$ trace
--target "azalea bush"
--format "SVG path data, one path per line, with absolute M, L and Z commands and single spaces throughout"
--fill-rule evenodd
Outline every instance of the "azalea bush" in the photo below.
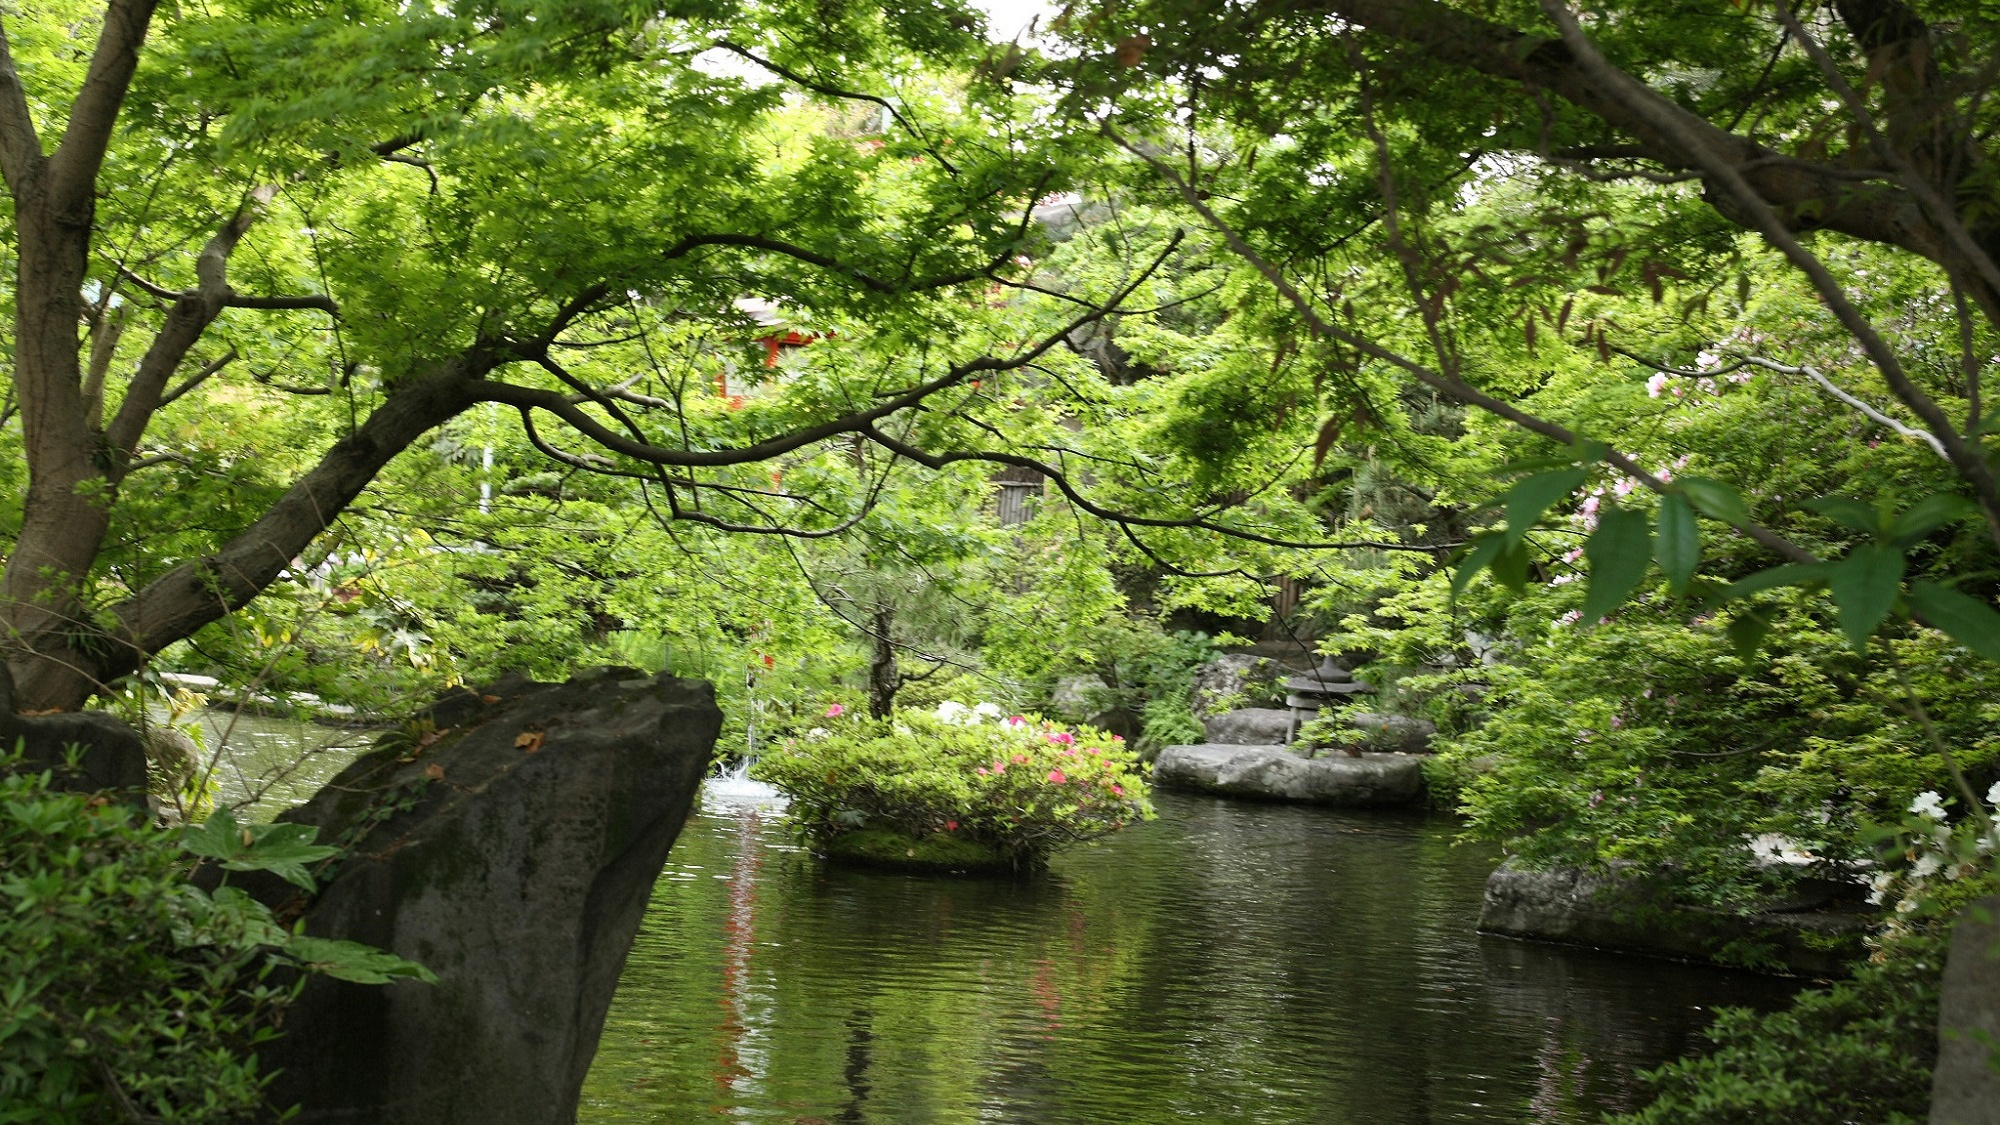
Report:
M 823 725 L 768 752 L 750 772 L 786 793 L 801 830 L 818 851 L 837 851 L 843 838 L 884 832 L 913 841 L 955 842 L 986 851 L 1016 869 L 1038 867 L 1055 850 L 1153 816 L 1136 755 L 1119 736 L 1088 727 L 1066 727 L 1046 720 L 1007 714 L 987 703 L 974 707 L 947 700 L 931 714 L 900 715 L 889 722 L 860 719 L 837 705 L 829 709 Z

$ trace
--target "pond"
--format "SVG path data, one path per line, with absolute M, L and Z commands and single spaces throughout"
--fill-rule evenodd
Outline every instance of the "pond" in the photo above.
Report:
M 199 767 L 209 772 L 218 805 L 236 808 L 255 819 L 266 820 L 307 799 L 380 736 L 380 729 L 324 726 L 303 718 L 260 715 L 250 711 L 203 710 L 194 713 L 204 754 Z
M 578 1119 L 587 1125 L 672 1124 L 715 1118 L 807 1125 L 814 1123 L 1087 1125 L 1185 1121 L 1415 1125 L 1437 1122 L 1586 1122 L 1638 1100 L 1635 1073 L 1697 1046 L 1713 1005 L 1777 1006 L 1797 987 L 1773 978 L 1480 937 L 1474 931 L 1483 881 L 1497 859 L 1488 849 L 1454 846 L 1450 819 L 1224 802 L 1164 794 L 1158 820 L 1057 858 L 1050 878 L 1027 882 L 925 878 L 828 868 L 792 844 L 778 812 L 711 801 L 675 844 L 613 1003 Z

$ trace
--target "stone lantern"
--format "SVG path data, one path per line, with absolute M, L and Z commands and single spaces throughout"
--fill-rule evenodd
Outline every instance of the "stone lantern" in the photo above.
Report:
M 1350 671 L 1336 662 L 1332 655 L 1327 655 L 1318 667 L 1306 675 L 1287 678 L 1283 683 L 1287 693 L 1285 702 L 1290 711 L 1285 744 L 1289 746 L 1295 738 L 1300 724 L 1326 707 L 1336 705 L 1355 695 L 1373 692 L 1373 687 L 1355 681 Z

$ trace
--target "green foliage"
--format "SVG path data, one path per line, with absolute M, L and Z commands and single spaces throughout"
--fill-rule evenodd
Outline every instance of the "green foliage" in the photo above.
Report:
M 271 871 L 309 890 L 314 884 L 304 865 L 329 857 L 335 849 L 311 843 L 313 830 L 293 825 L 241 825 L 227 809 L 176 834 L 141 822 L 128 806 L 91 795 L 51 791 L 47 774 L 0 768 L 0 944 L 8 950 L 8 979 L 0 984 L 0 1121 L 61 1124 L 137 1120 L 198 1123 L 262 1120 L 270 1116 L 254 1048 L 278 1034 L 281 1014 L 298 989 L 269 975 L 280 964 L 369 984 L 405 977 L 434 982 L 434 975 L 415 963 L 356 943 L 310 938 L 278 926 L 268 907 L 226 882 L 209 891 L 188 881 L 192 867 L 206 859 L 234 871 Z
M 1670 613 L 1632 611 L 1596 628 L 1543 619 L 1531 634 L 1525 605 L 1516 626 L 1533 639 L 1510 665 L 1483 669 L 1492 714 L 1479 728 L 1442 739 L 1441 771 L 1463 780 L 1462 800 L 1472 834 L 1500 841 L 1529 865 L 1636 863 L 1674 878 L 1695 901 L 1741 905 L 1805 869 L 1761 864 L 1746 841 L 1769 833 L 1781 836 L 1832 875 L 1874 854 L 1868 825 L 1890 821 L 1920 791 L 1945 787 L 1949 771 L 1891 669 L 1856 657 L 1819 602 L 1796 595 L 1774 608 L 1768 656 L 1743 661 L 1715 620 L 1690 628 Z M 1911 689 L 1961 767 L 1981 775 L 2000 763 L 2000 743 L 1992 732 L 2000 670 L 1955 650 L 1935 633 L 1923 632 L 1877 645 L 1912 675 Z
M 7 951 L 7 979 L 0 986 L 0 1120 L 27 1123 L 77 1123 L 147 1119 L 192 1123 L 248 1120 L 261 1115 L 266 1075 L 258 1070 L 253 1047 L 276 1034 L 276 1017 L 295 991 L 268 980 L 258 944 L 283 937 L 260 906 L 226 887 L 211 897 L 185 883 L 187 860 L 165 833 L 136 821 L 130 809 L 79 794 L 51 792 L 45 775 L 14 771 L 0 778 L 0 943 Z
M 1894 943 L 1845 981 L 1803 994 L 1790 1008 L 1765 1014 L 1740 1009 L 1722 1010 L 1707 1034 L 1714 1047 L 1709 1053 L 1673 1063 L 1648 1075 L 1655 1100 L 1641 1111 L 1608 1119 L 1616 1125 L 1845 1125 L 1850 1122 L 1913 1125 L 1927 1120 L 1936 1047 L 1938 990 L 1946 943 L 1944 934 L 1926 934 Z
M 861 829 L 883 829 L 916 841 L 947 832 L 1002 855 L 1014 868 L 1038 868 L 1054 850 L 1152 816 L 1135 755 L 1117 736 L 1085 727 L 1073 729 L 1021 717 L 1003 718 L 997 708 L 947 702 L 933 715 L 908 714 L 886 723 L 828 715 L 828 727 L 770 749 L 752 768 L 752 775 L 779 788 L 792 800 L 791 812 L 809 841 L 823 850 L 844 834 Z

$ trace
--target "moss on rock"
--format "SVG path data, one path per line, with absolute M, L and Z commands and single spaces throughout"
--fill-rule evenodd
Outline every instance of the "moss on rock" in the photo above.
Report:
M 1016 872 L 1023 864 L 1002 850 L 946 831 L 917 838 L 887 827 L 864 827 L 826 839 L 822 849 L 828 859 L 852 865 L 922 873 L 963 873 L 992 874 Z

